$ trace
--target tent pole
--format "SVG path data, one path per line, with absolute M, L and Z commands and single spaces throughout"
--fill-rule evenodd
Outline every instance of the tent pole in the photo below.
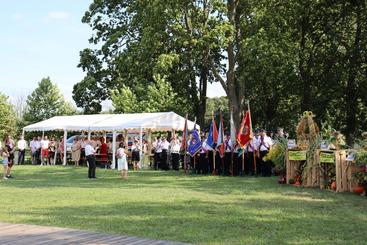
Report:
M 64 145 L 64 149 L 63 164 L 65 167 L 66 163 L 66 157 L 67 151 L 66 147 L 67 149 L 67 143 L 66 145 L 67 141 L 67 130 L 64 130 L 64 143 L 63 141 Z
M 88 131 L 88 141 L 92 140 L 91 139 L 91 131 Z
M 116 131 L 113 131 L 113 135 L 112 138 L 113 136 L 112 147 L 112 162 L 111 169 L 115 169 L 116 163 Z
M 151 160 L 151 156 L 150 156 L 151 154 L 153 141 L 152 143 L 152 133 L 151 129 L 148 129 L 147 132 L 147 136 L 146 138 L 147 142 L 147 146 L 146 150 L 147 156 L 149 160 L 149 166 L 151 167 L 155 165 L 153 164 L 152 166 Z
M 139 159 L 140 159 L 139 163 L 140 161 L 139 165 L 140 169 L 143 168 L 143 162 L 142 157 L 143 157 L 142 155 L 143 151 L 142 153 L 143 149 L 142 148 L 143 144 L 142 142 L 143 134 L 142 127 L 140 127 L 139 142 L 140 145 L 139 156 L 140 154 Z
M 127 151 L 128 149 L 128 130 L 124 130 L 124 142 L 126 149 Z
M 44 139 L 44 129 L 42 132 L 42 139 Z

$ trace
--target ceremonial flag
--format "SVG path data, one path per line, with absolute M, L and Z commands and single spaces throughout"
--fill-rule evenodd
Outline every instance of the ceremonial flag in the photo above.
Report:
M 244 148 L 248 142 L 250 142 L 251 139 L 252 137 L 251 131 L 252 132 L 251 128 L 250 115 L 249 111 L 246 111 L 238 133 L 237 136 L 237 141 L 241 148 Z
M 188 134 L 187 118 L 188 117 L 186 113 L 185 123 L 184 127 L 182 140 L 181 145 L 180 151 L 186 153 L 187 146 Z
M 188 147 L 188 153 L 192 156 L 193 156 L 198 152 L 201 150 L 201 146 L 202 146 L 200 137 L 198 132 L 196 128 L 196 124 L 195 122 L 194 128 L 191 134 L 192 135 L 189 146 Z
M 230 137 L 233 149 L 234 149 L 237 143 L 236 138 L 236 130 L 233 118 L 233 113 L 231 110 L 230 121 Z
M 239 148 L 238 151 L 238 157 L 242 156 L 243 153 L 244 155 L 245 150 L 243 148 Z
M 217 147 L 216 147 L 218 151 L 221 158 L 223 158 L 225 153 L 224 136 L 223 120 L 221 112 L 220 113 L 220 123 L 218 133 Z
M 213 112 L 212 113 L 212 121 L 208 137 L 207 142 L 208 145 L 213 151 L 216 147 L 218 136 L 218 132 L 217 130 Z

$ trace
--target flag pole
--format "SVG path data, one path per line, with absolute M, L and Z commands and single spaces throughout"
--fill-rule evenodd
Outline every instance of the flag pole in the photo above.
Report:
M 221 132 L 219 132 L 217 133 L 222 135 L 221 136 L 222 142 L 220 143 L 224 144 L 224 135 L 221 133 L 224 131 L 223 127 L 223 123 L 222 112 L 220 109 L 220 124 Z M 223 177 L 225 173 L 224 172 L 224 163 L 225 165 L 223 157 L 220 156 L 221 152 L 219 152 L 220 161 L 220 165 L 222 169 L 223 170 L 221 170 Z M 218 173 L 219 175 L 219 172 Z
M 234 153 L 232 148 L 231 157 L 231 176 L 233 177 L 234 176 L 233 169 L 233 161 Z
M 213 170 L 212 175 L 216 175 L 215 163 L 215 159 L 216 151 L 217 150 L 213 149 Z
M 193 166 L 194 170 L 193 168 L 195 175 L 196 173 L 196 157 L 195 159 L 196 152 L 193 156 Z M 197 119 L 195 115 L 194 126 L 194 130 L 196 127 L 196 121 Z
M 188 130 L 188 123 L 187 125 L 188 114 L 186 114 L 186 128 L 184 134 L 186 135 L 184 145 L 185 143 L 184 162 L 184 171 L 186 175 L 187 173 L 187 146 L 188 148 L 187 142 L 187 138 L 188 134 L 187 136 L 186 133 Z
M 212 175 L 216 175 L 215 160 L 216 153 L 216 149 L 214 147 L 213 149 L 213 170 Z M 212 125 L 214 121 L 214 113 L 212 110 Z M 213 126 L 213 142 L 214 140 L 214 124 Z
M 242 149 L 242 176 L 244 176 L 244 156 L 245 154 L 244 149 Z
M 249 100 L 247 100 L 247 105 L 249 113 L 250 123 L 250 135 L 252 142 L 253 140 L 253 133 L 252 122 L 251 113 Z M 256 156 L 256 150 L 255 148 L 253 152 L 254 166 L 254 172 L 257 173 L 257 169 L 256 158 L 255 154 Z
M 244 172 L 245 162 L 244 155 L 245 157 L 245 148 L 242 148 L 242 176 L 244 176 Z M 243 115 L 245 116 L 246 114 L 245 110 Z M 250 130 L 250 134 L 251 136 L 251 132 Z M 251 123 L 251 121 L 249 122 Z M 250 125 L 251 128 L 251 124 Z
M 193 159 L 194 172 L 196 175 L 196 154 L 194 154 Z
M 234 165 L 233 167 L 234 163 L 233 161 L 234 155 L 234 151 L 235 145 L 233 145 L 233 139 L 231 138 L 232 145 L 231 154 L 231 175 L 233 178 L 234 174 Z M 231 121 L 233 121 L 233 107 L 232 105 L 231 112 Z M 231 130 L 231 135 L 232 133 L 232 129 Z M 232 127 L 232 125 L 230 126 Z M 233 136 L 235 136 L 234 134 Z M 232 138 L 232 135 L 231 136 Z

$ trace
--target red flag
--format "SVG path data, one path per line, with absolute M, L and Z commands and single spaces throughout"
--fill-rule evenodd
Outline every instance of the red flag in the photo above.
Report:
M 220 120 L 218 136 L 217 145 L 217 149 L 221 158 L 223 158 L 225 154 L 224 136 L 224 131 L 223 122 L 222 113 L 220 113 Z
M 250 115 L 249 111 L 246 111 L 246 113 L 241 124 L 239 131 L 237 135 L 237 141 L 241 148 L 244 148 L 249 141 L 250 141 L 252 137 L 251 132 L 252 131 L 251 128 Z
M 214 113 L 212 113 L 212 117 L 213 131 L 213 139 L 216 146 L 218 139 L 218 132 L 214 118 Z

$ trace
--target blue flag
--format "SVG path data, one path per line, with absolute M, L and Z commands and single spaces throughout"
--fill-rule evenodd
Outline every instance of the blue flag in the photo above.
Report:
M 213 124 L 211 124 L 207 140 L 207 144 L 211 149 L 212 150 L 214 149 L 216 145 L 214 141 L 213 134 Z
M 197 152 L 201 150 L 202 143 L 201 142 L 198 132 L 196 128 L 196 123 L 194 127 L 194 128 L 191 134 L 192 134 L 192 137 L 189 144 L 188 149 L 188 153 L 192 156 L 194 156 Z
M 215 122 L 214 118 L 214 114 L 212 112 L 212 121 L 210 129 L 208 136 L 207 143 L 211 150 L 215 150 L 216 148 L 218 137 L 218 133 Z

